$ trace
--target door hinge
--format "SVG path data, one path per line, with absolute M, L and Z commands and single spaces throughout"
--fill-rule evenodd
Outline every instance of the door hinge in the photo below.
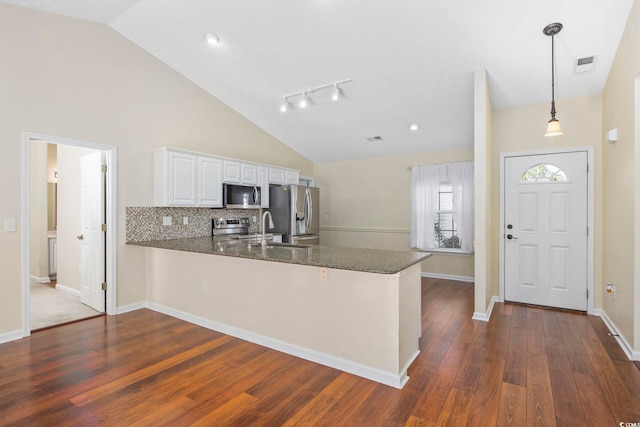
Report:
M 101 285 L 101 290 L 106 290 L 107 288 L 107 283 L 105 282 L 104 281 Z
M 101 172 L 106 173 L 107 171 L 107 165 L 101 165 Z
M 587 301 L 589 298 L 589 293 L 588 288 L 586 292 L 587 297 Z
M 101 227 L 101 231 L 107 231 L 107 224 L 102 224 Z

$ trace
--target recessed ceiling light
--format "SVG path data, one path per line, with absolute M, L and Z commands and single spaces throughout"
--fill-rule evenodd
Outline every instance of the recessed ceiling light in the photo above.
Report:
M 412 131 L 417 131 L 419 127 L 417 124 L 411 124 L 409 128 Z
M 208 43 L 212 45 L 217 45 L 219 42 L 220 41 L 218 36 L 214 33 L 209 32 L 205 34 L 205 38 L 207 42 Z

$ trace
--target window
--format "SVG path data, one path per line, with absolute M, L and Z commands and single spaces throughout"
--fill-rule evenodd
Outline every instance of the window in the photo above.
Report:
M 411 228 L 410 245 L 414 248 L 429 250 L 471 253 L 473 248 L 473 164 L 470 162 L 419 166 L 412 168 L 411 189 Z
M 457 229 L 455 221 L 455 212 L 453 206 L 453 188 L 451 183 L 440 183 L 438 194 L 438 207 L 434 224 L 435 248 L 461 249 L 460 240 L 457 234 Z
M 547 164 L 538 164 L 528 169 L 521 177 L 520 183 L 529 183 L 552 182 L 567 182 L 569 181 L 565 172 L 561 169 L 553 165 Z

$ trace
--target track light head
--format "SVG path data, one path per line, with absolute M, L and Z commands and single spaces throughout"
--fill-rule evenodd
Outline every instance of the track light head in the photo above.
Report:
M 339 84 L 334 84 L 334 85 L 331 97 L 332 101 L 336 102 L 339 100 L 340 96 L 340 89 L 338 85 Z
M 300 108 L 306 108 L 308 105 L 307 93 L 306 92 L 302 92 L 302 97 L 298 104 Z
M 286 113 L 288 110 L 288 102 L 286 98 L 283 98 L 283 99 L 282 103 L 280 107 L 280 111 L 283 113 Z

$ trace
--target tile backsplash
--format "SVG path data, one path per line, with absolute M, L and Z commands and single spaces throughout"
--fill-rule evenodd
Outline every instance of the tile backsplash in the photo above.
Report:
M 259 213 L 259 209 L 222 209 L 175 207 L 126 207 L 126 242 L 133 242 L 195 237 L 211 235 L 212 218 L 231 218 L 248 217 L 251 223 L 249 230 L 250 234 L 259 232 Z M 171 217 L 172 225 L 163 225 L 163 217 Z M 185 216 L 188 220 L 188 224 L 182 224 Z M 251 222 L 254 215 L 258 222 Z

